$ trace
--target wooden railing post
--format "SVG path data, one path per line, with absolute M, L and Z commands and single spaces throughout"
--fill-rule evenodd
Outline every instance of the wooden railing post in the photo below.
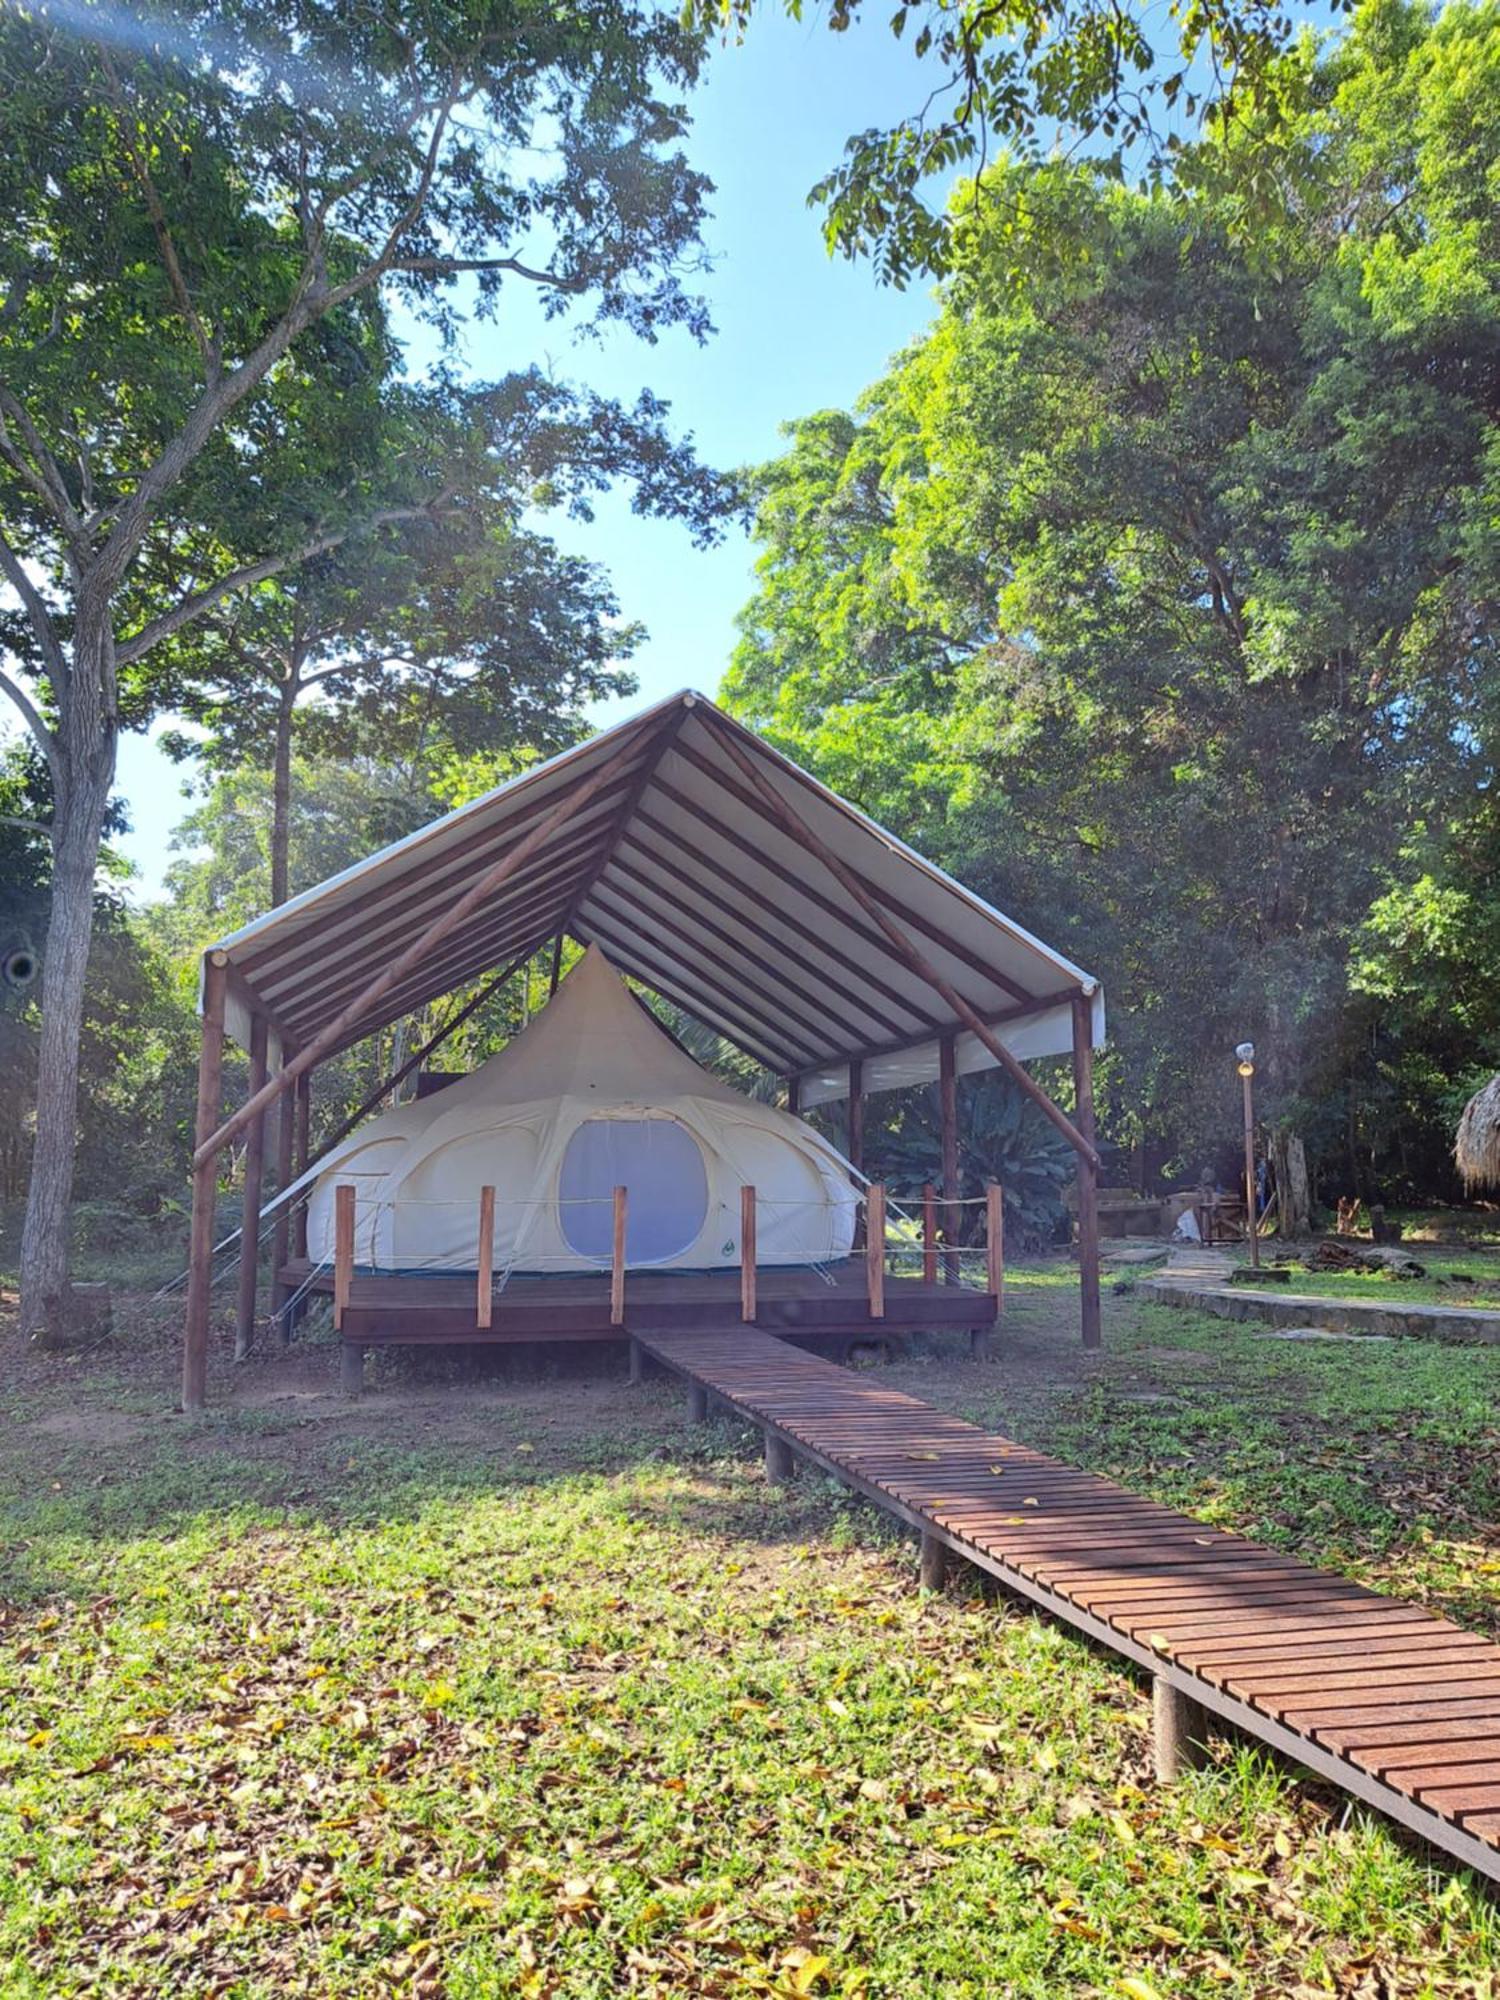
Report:
M 492 1295 L 494 1238 L 495 1188 L 489 1184 L 480 1188 L 478 1229 L 476 1323 L 480 1329 L 489 1329 L 492 1324 Z
M 623 1186 L 616 1186 L 613 1192 L 613 1224 L 610 1305 L 610 1324 L 616 1326 L 623 1325 L 625 1314 L 625 1273 L 627 1230 L 627 1189 Z
M 936 1284 L 938 1277 L 938 1255 L 936 1189 L 931 1182 L 924 1184 L 922 1193 L 923 1205 L 923 1261 L 922 1268 L 923 1282 L 930 1285 Z
M 757 1234 L 756 1189 L 752 1184 L 741 1187 L 741 1220 L 740 1239 L 741 1261 L 741 1304 L 742 1320 L 753 1323 L 757 1312 L 756 1268 Z
M 871 1183 L 866 1190 L 866 1207 L 867 1221 L 865 1249 L 869 1316 L 876 1319 L 884 1317 L 885 1243 L 886 1225 L 886 1190 L 882 1183 Z
M 337 1330 L 342 1328 L 345 1311 L 349 1303 L 354 1259 L 356 1190 L 352 1184 L 338 1184 L 335 1189 L 334 1325 Z
M 1000 1184 L 992 1182 L 986 1186 L 986 1243 L 988 1290 L 996 1305 L 997 1315 L 1003 1308 L 1004 1270 L 1004 1223 L 1003 1192 Z

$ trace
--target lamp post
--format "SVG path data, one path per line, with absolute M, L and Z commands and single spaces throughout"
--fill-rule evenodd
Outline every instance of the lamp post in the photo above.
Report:
M 1255 1051 L 1253 1043 L 1245 1041 L 1235 1048 L 1238 1070 L 1243 1086 L 1244 1165 L 1247 1214 L 1247 1231 L 1252 1268 L 1260 1268 L 1254 1146 L 1253 1083 Z

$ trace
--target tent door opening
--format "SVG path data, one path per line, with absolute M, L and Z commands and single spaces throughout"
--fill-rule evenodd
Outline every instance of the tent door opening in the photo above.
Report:
M 663 1263 L 687 1250 L 700 1236 L 707 1214 L 708 1184 L 703 1152 L 689 1130 L 670 1117 L 590 1118 L 575 1130 L 565 1147 L 559 1183 L 560 1219 L 563 1236 L 574 1253 L 606 1266 L 612 1257 L 614 1187 L 627 1188 L 626 1262 L 633 1265 Z

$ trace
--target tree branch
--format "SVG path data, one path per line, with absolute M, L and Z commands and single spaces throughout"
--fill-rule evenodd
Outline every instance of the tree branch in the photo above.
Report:
M 226 597 L 298 566 L 349 541 L 384 527 L 432 515 L 449 496 L 446 492 L 425 504 L 385 509 L 341 529 L 326 531 L 292 550 L 236 568 L 203 589 L 188 596 L 117 645 L 117 665 L 128 666 L 172 633 L 197 620 Z
M 47 605 L 6 537 L 0 531 L 0 571 L 20 600 L 40 649 L 59 700 L 65 695 L 68 677 L 68 663 Z
M 76 546 L 83 534 L 83 522 L 72 503 L 58 465 L 20 400 L 8 389 L 0 385 L 0 453 L 57 521 L 70 545 Z M 22 451 L 11 434 L 12 423 L 20 433 L 27 450 Z
M 568 292 L 579 292 L 585 288 L 585 281 L 580 277 L 562 275 L 529 266 L 514 256 L 486 258 L 457 258 L 434 255 L 418 258 L 393 260 L 387 268 L 394 271 L 440 273 L 456 273 L 468 271 L 510 271 L 536 284 Z
M 44 756 L 55 782 L 59 774 L 56 743 L 39 710 L 23 688 L 4 669 L 0 669 L 0 691 L 7 695 L 23 717 L 29 732 Z
M 199 350 L 207 380 L 212 384 L 221 374 L 221 359 L 217 343 L 211 338 L 196 309 L 181 264 L 167 214 L 147 162 L 130 133 L 131 118 L 128 102 L 107 50 L 100 43 L 99 50 L 103 70 L 111 86 L 121 139 L 128 161 L 143 196 L 171 291 Z

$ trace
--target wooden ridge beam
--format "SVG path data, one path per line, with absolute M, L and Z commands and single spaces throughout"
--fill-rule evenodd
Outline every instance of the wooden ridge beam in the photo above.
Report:
M 913 971 L 928 981 L 965 1027 L 985 1046 L 1028 1098 L 1064 1136 L 1079 1155 L 1097 1171 L 1099 1160 L 1096 1148 L 1030 1076 L 988 1026 L 970 1002 L 952 986 L 888 914 L 854 870 L 834 854 L 768 780 L 737 742 L 726 734 L 719 738 L 725 751 L 763 799 L 784 830 L 822 862 L 882 932 Z

